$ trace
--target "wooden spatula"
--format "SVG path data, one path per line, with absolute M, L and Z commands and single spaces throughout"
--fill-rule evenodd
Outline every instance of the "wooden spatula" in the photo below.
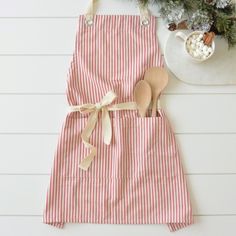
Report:
M 159 67 L 150 67 L 145 73 L 144 80 L 148 82 L 151 87 L 152 93 L 152 116 L 154 117 L 156 116 L 157 106 L 157 101 L 162 91 L 166 86 L 168 82 L 168 75 L 167 71 L 163 68 Z
M 135 85 L 134 92 L 134 99 L 137 105 L 139 112 L 139 113 L 141 117 L 145 117 L 146 113 L 151 101 L 152 97 L 152 91 L 150 86 L 149 83 L 143 80 L 141 80 Z

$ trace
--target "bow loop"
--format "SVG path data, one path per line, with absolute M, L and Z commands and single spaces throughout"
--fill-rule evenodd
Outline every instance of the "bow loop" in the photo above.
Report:
M 109 91 L 102 99 L 101 104 L 100 102 L 101 106 L 102 107 L 106 106 L 110 104 L 115 100 L 117 96 L 113 91 Z

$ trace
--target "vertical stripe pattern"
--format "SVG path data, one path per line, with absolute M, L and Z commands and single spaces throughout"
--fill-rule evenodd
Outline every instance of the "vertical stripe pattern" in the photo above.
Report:
M 111 145 L 105 145 L 102 140 L 102 127 L 99 121 L 89 141 L 97 148 L 97 154 L 87 172 L 77 166 L 90 151 L 82 143 L 80 135 L 87 121 L 88 115 L 77 112 L 68 113 L 62 126 L 54 156 L 54 160 L 46 200 L 43 218 L 43 222 L 61 228 L 68 222 L 81 223 L 134 224 L 167 224 L 170 230 L 174 231 L 187 226 L 193 223 L 192 209 L 186 181 L 173 131 L 162 108 L 157 117 L 150 117 L 140 118 L 137 111 L 118 111 L 110 112 L 113 131 Z M 156 18 L 152 15 L 149 26 L 141 26 L 139 16 L 109 15 L 94 15 L 94 25 L 88 27 L 84 21 L 84 16 L 79 17 L 73 57 L 69 69 L 66 92 L 68 105 L 75 105 L 98 102 L 109 90 L 113 90 L 118 96 L 115 103 L 133 101 L 133 90 L 136 83 L 143 78 L 146 69 L 152 66 L 163 66 L 163 61 L 156 34 Z

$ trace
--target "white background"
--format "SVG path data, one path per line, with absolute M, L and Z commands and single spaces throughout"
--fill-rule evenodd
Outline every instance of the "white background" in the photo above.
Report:
M 76 30 L 77 16 L 84 13 L 88 1 L 72 0 L 0 0 L 0 152 L 0 236 L 79 235 L 133 235 L 137 236 L 146 235 L 172 235 L 166 225 L 117 225 L 67 224 L 63 230 L 42 224 L 42 215 L 53 157 L 58 135 L 67 110 L 65 91 L 67 73 L 73 50 Z M 203 236 L 236 235 L 236 93 L 236 86 L 222 86 L 214 87 L 186 85 L 172 76 L 162 98 L 162 104 L 172 124 L 181 151 L 183 164 L 187 178 L 194 208 L 195 224 L 175 233 L 175 235 Z M 103 14 L 138 14 L 138 9 L 134 2 L 125 0 L 102 0 L 98 13 Z M 162 50 L 169 33 L 160 18 L 158 18 L 158 35 Z M 152 12 L 156 12 L 155 7 L 151 7 Z

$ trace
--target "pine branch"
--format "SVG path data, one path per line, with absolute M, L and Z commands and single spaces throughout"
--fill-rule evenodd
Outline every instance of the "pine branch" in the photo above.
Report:
M 208 16 L 210 21 L 212 19 L 210 30 L 214 32 L 219 35 L 222 35 L 227 41 L 230 48 L 236 45 L 236 17 L 235 13 L 236 9 L 236 4 L 231 1 L 229 4 L 222 8 L 217 7 L 217 5 L 214 1 L 208 0 L 136 0 L 144 4 L 158 4 L 160 7 L 160 12 L 162 16 L 166 19 L 169 24 L 176 25 L 180 22 L 170 22 L 173 18 L 168 18 L 172 11 L 176 11 L 176 8 L 183 8 L 185 15 L 187 19 L 186 23 L 190 26 L 194 23 L 192 15 L 197 12 L 202 12 L 202 18 Z M 200 19 L 201 15 L 197 15 L 198 18 L 195 24 L 206 24 L 206 19 Z M 186 20 L 186 18 L 181 20 L 177 19 L 179 21 Z

